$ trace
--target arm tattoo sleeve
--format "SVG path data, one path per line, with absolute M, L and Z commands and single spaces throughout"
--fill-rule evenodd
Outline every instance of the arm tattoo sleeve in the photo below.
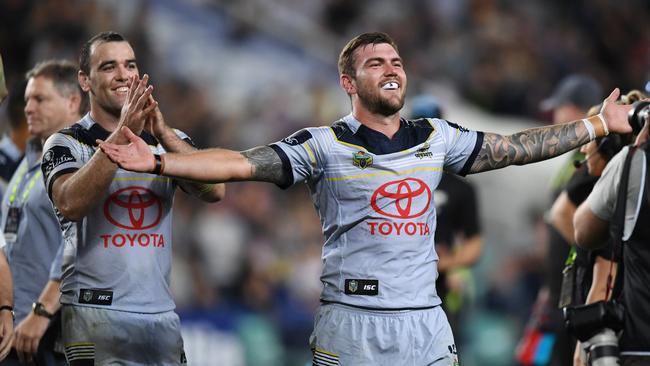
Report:
M 251 175 L 253 180 L 264 181 L 282 185 L 289 181 L 289 177 L 286 176 L 281 159 L 274 150 L 267 146 L 262 146 L 251 149 L 240 153 L 248 160 L 252 167 L 252 173 Z
M 525 130 L 508 136 L 489 133 L 485 134 L 481 149 L 469 172 L 474 173 L 501 168 L 511 165 L 523 165 L 548 159 L 559 155 L 576 148 L 589 141 L 589 134 L 582 121 L 577 121 L 569 123 Z

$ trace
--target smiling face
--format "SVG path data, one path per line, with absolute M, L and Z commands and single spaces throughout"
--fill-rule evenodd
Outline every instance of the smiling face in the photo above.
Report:
M 113 41 L 111 42 L 97 42 L 91 47 L 90 60 L 90 73 L 86 74 L 82 71 L 79 75 L 79 81 L 83 90 L 90 93 L 91 109 L 101 108 L 106 112 L 119 118 L 122 107 L 126 100 L 129 78 L 137 76 L 139 73 L 135 58 L 134 52 L 127 41 Z
M 401 58 L 395 49 L 389 43 L 378 43 L 365 45 L 355 50 L 353 55 L 355 75 L 341 75 L 343 87 L 353 99 L 357 98 L 361 106 L 374 114 L 390 116 L 398 112 L 404 105 L 407 81 Z

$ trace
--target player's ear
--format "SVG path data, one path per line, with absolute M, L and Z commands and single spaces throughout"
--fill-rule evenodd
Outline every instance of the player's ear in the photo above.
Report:
M 348 95 L 356 94 L 357 90 L 356 89 L 356 83 L 354 79 L 349 75 L 343 73 L 340 77 L 340 85 L 343 89 Z
M 90 82 L 89 77 L 86 73 L 79 69 L 78 74 L 78 81 L 81 88 L 84 92 L 89 92 L 90 90 Z

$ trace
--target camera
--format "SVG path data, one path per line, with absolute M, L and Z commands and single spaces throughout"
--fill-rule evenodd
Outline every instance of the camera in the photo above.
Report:
M 632 105 L 633 107 L 628 114 L 628 122 L 632 127 L 634 134 L 638 134 L 641 130 L 648 119 L 650 115 L 650 102 L 643 100 L 636 102 Z
M 612 366 L 619 365 L 618 357 L 619 353 L 618 346 L 618 338 L 616 333 L 622 329 L 624 324 L 624 310 L 623 305 L 615 301 L 599 301 L 591 304 L 567 307 L 563 308 L 565 324 L 569 332 L 581 341 L 589 358 L 589 365 L 596 366 Z

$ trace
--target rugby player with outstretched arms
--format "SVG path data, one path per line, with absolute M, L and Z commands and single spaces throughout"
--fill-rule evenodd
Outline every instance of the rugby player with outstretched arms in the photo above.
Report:
M 435 290 L 437 256 L 433 246 L 436 217 L 432 196 L 444 170 L 461 175 L 535 162 L 559 155 L 607 133 L 631 131 L 625 117 L 629 107 L 616 105 L 617 89 L 606 99 L 601 115 L 564 124 L 526 130 L 508 136 L 472 131 L 442 119 L 407 120 L 400 116 L 407 85 L 407 77 L 395 43 L 385 33 L 365 33 L 351 40 L 339 56 L 340 85 L 351 98 L 352 112 L 328 127 L 306 128 L 281 141 L 241 152 L 219 149 L 212 149 L 180 154 L 158 155 L 125 126 L 121 131 L 130 144 L 98 141 L 103 151 L 124 169 L 211 183 L 249 180 L 271 182 L 283 188 L 303 181 L 307 184 L 321 221 L 324 237 L 321 304 L 310 341 L 316 365 L 456 365 L 458 361 L 453 335 Z

